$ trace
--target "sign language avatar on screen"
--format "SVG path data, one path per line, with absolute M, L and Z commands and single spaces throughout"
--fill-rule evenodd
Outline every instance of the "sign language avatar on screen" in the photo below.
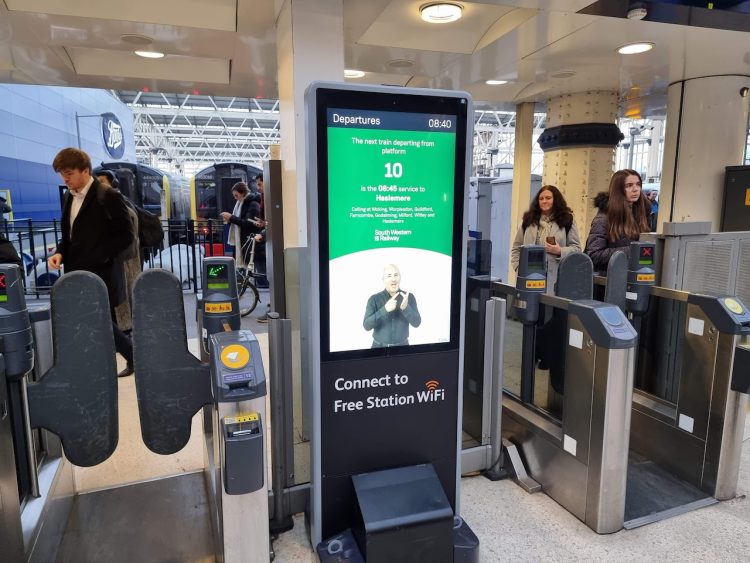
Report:
M 421 323 L 421 318 L 414 295 L 400 289 L 401 274 L 398 268 L 392 264 L 384 266 L 383 276 L 384 290 L 371 296 L 368 300 L 363 325 L 366 331 L 374 330 L 372 348 L 408 345 L 409 326 L 418 327 Z

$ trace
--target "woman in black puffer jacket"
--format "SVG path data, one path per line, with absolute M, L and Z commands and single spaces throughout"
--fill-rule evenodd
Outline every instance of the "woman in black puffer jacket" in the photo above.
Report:
M 591 258 L 596 271 L 606 271 L 608 263 L 612 255 L 619 250 L 629 254 L 630 242 L 639 240 L 640 232 L 650 232 L 648 219 L 650 211 L 650 204 L 647 197 L 642 192 L 642 178 L 635 170 L 625 169 L 614 173 L 611 179 L 608 193 L 600 192 L 593 201 L 599 212 L 592 221 L 585 251 Z

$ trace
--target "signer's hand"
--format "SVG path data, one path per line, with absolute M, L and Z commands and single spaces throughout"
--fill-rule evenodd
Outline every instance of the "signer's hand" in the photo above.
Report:
M 402 311 L 406 309 L 408 305 L 409 293 L 404 291 L 403 295 L 403 299 L 400 305 L 400 308 Z
M 396 299 L 399 294 L 397 293 L 387 301 L 384 306 L 386 311 L 390 313 L 394 311 L 397 307 L 397 303 Z

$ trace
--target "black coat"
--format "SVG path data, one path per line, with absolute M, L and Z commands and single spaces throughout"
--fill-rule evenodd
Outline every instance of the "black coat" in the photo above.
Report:
M 606 272 L 609 260 L 615 252 L 622 251 L 629 255 L 631 239 L 625 236 L 620 237 L 618 240 L 613 242 L 609 240 L 608 225 L 608 218 L 607 213 L 609 196 L 606 192 L 601 192 L 594 198 L 594 204 L 600 210 L 592 221 L 584 252 L 591 258 L 595 271 Z
M 228 221 L 232 224 L 238 225 L 240 229 L 240 238 L 243 247 L 248 238 L 261 232 L 262 229 L 253 223 L 255 219 L 261 217 L 261 213 L 259 201 L 251 194 L 244 199 L 241 205 L 239 216 L 232 215 Z M 262 245 L 256 245 L 256 257 L 260 254 Z
M 122 271 L 113 267 L 121 255 L 133 242 L 134 237 L 133 228 L 124 199 L 120 193 L 99 183 L 95 178 L 82 204 L 73 226 L 72 236 L 70 226 L 70 215 L 73 197 L 66 197 L 61 223 L 62 236 L 56 251 L 61 254 L 64 267 L 66 273 L 79 270 L 89 271 L 99 276 L 107 286 L 111 307 L 118 305 L 126 299 L 124 284 L 118 283 L 114 276 Z

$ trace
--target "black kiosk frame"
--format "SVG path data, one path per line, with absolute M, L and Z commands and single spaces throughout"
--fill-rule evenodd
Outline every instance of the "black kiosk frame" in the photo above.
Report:
M 471 96 L 462 92 L 313 82 L 305 94 L 307 127 L 308 237 L 311 267 L 308 326 L 312 388 L 311 499 L 308 513 L 312 545 L 355 526 L 357 498 L 352 478 L 360 474 L 430 463 L 455 516 L 459 515 L 464 293 L 466 250 L 466 189 L 470 167 L 473 117 Z M 392 321 L 390 328 L 379 328 L 374 318 L 388 316 L 388 298 L 394 299 L 396 313 L 408 320 Z M 399 279 L 389 287 L 395 270 Z

